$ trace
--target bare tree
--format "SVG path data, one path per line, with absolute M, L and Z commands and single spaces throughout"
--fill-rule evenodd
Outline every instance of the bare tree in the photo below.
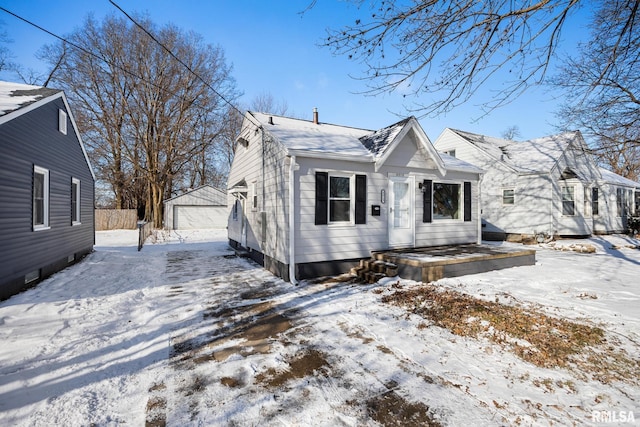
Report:
M 640 176 L 640 73 L 640 30 L 636 21 L 638 2 L 605 2 L 599 9 L 591 26 L 592 43 L 580 45 L 576 55 L 564 58 L 564 64 L 552 83 L 563 90 L 567 95 L 566 101 L 557 114 L 563 129 L 580 128 L 589 140 L 594 151 L 605 165 L 617 173 L 635 180 Z
M 16 66 L 12 59 L 12 53 L 7 45 L 12 42 L 5 30 L 0 29 L 0 72 L 14 70 Z M 1 21 L 0 22 L 0 27 L 5 24 Z
M 482 86 L 491 85 L 496 92 L 494 97 L 483 106 L 489 110 L 508 103 L 532 85 L 544 82 L 561 39 L 562 30 L 583 3 L 576 0 L 558 0 L 532 1 L 495 0 L 479 2 L 471 0 L 453 1 L 430 0 L 406 2 L 395 0 L 355 0 L 363 16 L 353 24 L 344 28 L 330 31 L 322 44 L 337 54 L 345 55 L 364 64 L 365 70 L 361 78 L 370 86 L 366 93 L 373 94 L 396 91 L 415 96 L 415 105 L 410 110 L 423 116 L 433 113 L 445 112 L 466 101 Z M 617 26 L 616 31 L 592 35 L 596 40 L 601 38 L 622 41 L 638 26 L 633 25 L 639 0 L 631 1 L 597 2 L 589 12 L 608 7 L 631 10 L 626 25 Z M 613 69 L 618 62 L 614 44 L 608 67 Z M 497 72 L 507 72 L 512 78 L 505 81 L 497 76 Z M 420 94 L 429 101 L 417 101 Z
M 519 127 L 517 125 L 513 125 L 511 126 L 510 126 L 501 133 L 502 138 L 509 140 L 515 140 L 515 139 L 520 137 L 521 135 Z
M 268 92 L 264 92 L 255 96 L 251 102 L 250 106 L 250 110 L 277 115 L 283 116 L 287 115 L 288 111 L 288 106 L 286 101 L 277 102 L 272 94 Z
M 72 99 L 79 127 L 84 134 L 93 163 L 97 164 L 100 178 L 110 183 L 114 191 L 117 206 L 144 208 L 144 216 L 158 227 L 162 224 L 164 198 L 172 193 L 174 183 L 182 182 L 196 159 L 216 147 L 214 142 L 222 126 L 224 103 L 219 94 L 230 100 L 236 98 L 235 84 L 221 48 L 204 44 L 201 37 L 193 33 L 186 33 L 171 25 L 157 29 L 148 19 L 137 19 L 142 26 L 155 35 L 155 41 L 144 31 L 123 18 L 109 16 L 100 23 L 89 17 L 83 27 L 67 37 L 78 49 L 59 43 L 48 47 L 44 55 L 56 69 L 52 76 L 52 82 L 64 88 Z M 205 167 L 196 161 L 200 170 L 206 174 Z M 172 56 L 180 57 L 181 63 Z

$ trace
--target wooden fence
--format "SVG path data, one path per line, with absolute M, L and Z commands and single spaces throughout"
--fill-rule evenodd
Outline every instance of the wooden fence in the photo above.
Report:
M 134 209 L 96 209 L 95 214 L 95 222 L 96 230 L 134 229 L 137 229 L 137 211 Z

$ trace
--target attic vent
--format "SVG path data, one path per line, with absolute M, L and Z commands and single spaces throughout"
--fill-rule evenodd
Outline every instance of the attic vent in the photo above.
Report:
M 59 109 L 59 130 L 62 134 L 66 135 L 67 133 L 67 113 L 61 109 Z
M 273 125 L 274 124 L 273 119 L 272 115 L 271 117 L 270 115 L 268 119 L 268 124 L 271 125 Z

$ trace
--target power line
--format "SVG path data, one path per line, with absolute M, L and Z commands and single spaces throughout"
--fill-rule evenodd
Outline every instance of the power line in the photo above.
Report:
M 111 4 L 119 10 L 135 25 L 139 28 L 172 57 L 203 83 L 233 109 L 238 112 L 241 116 L 245 116 L 244 112 L 238 109 L 237 106 L 228 100 L 197 73 L 187 64 L 176 55 L 164 44 L 157 39 L 152 33 L 139 23 L 123 9 L 113 0 L 109 0 Z M 253 123 L 260 128 L 263 126 L 259 123 Z M 250 116 L 250 121 L 253 121 Z
M 146 79 L 139 75 L 102 56 L 101 56 L 86 48 L 65 38 L 1 6 L 0 10 L 51 36 L 76 49 L 99 60 L 104 63 L 117 69 L 141 81 L 149 84 L 161 90 L 186 101 L 191 101 L 178 93 L 172 92 L 150 80 Z M 239 109 L 223 96 L 201 77 L 192 70 L 156 39 L 146 30 L 141 25 L 134 21 L 123 10 L 123 13 L 165 50 L 175 59 L 188 69 L 193 74 L 227 104 L 243 116 L 245 115 Z M 205 108 L 196 104 L 195 102 L 194 105 L 200 108 Z M 109 71 L 101 67 L 105 73 Z M 118 6 L 113 4 L 121 10 Z
M 176 55 L 164 44 L 157 39 L 152 33 L 139 23 L 123 9 L 113 0 L 109 0 L 111 4 L 123 13 L 130 21 L 144 32 L 173 58 L 188 70 L 193 75 L 206 85 L 212 91 L 226 103 L 240 114 L 244 116 L 244 113 L 238 109 L 235 105 L 228 100 L 197 73 L 187 64 Z M 260 123 L 256 123 L 257 126 L 261 127 Z

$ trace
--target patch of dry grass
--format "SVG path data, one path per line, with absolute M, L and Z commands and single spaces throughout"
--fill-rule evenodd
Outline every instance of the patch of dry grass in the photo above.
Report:
M 382 297 L 382 301 L 402 307 L 457 335 L 478 338 L 483 336 L 508 349 L 522 359 L 539 367 L 576 369 L 603 383 L 618 381 L 637 382 L 640 377 L 640 360 L 636 360 L 607 342 L 604 330 L 598 327 L 549 316 L 539 311 L 480 299 L 456 291 L 443 289 L 430 285 L 426 285 L 408 290 L 397 290 Z

